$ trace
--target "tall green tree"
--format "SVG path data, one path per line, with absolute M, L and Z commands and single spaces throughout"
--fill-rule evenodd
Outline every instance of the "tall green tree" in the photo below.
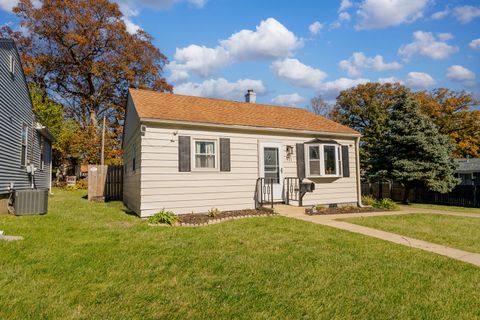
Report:
M 387 130 L 381 146 L 384 151 L 385 170 L 384 175 L 403 184 L 405 188 L 404 203 L 408 203 L 408 197 L 411 189 L 415 187 L 426 187 L 431 190 L 443 193 L 451 191 L 458 183 L 455 173 L 457 166 L 452 154 L 454 148 L 448 136 L 440 134 L 438 128 L 430 118 L 421 112 L 418 102 L 409 93 L 403 93 L 398 96 L 397 102 L 393 105 L 387 125 Z
M 384 138 L 385 133 L 387 129 L 387 123 L 392 105 L 400 94 L 409 91 L 406 87 L 398 83 L 393 84 L 389 83 L 384 84 L 376 83 L 366 83 L 340 92 L 333 110 L 331 114 L 333 119 L 358 131 L 362 134 L 360 149 L 360 157 L 362 172 L 362 178 L 371 182 L 378 181 L 384 181 L 388 178 L 381 173 L 384 172 L 384 163 L 381 158 L 380 154 L 383 150 L 378 148 Z

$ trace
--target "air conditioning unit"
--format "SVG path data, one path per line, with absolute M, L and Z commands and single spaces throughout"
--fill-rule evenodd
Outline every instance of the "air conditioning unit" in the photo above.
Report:
M 35 189 L 31 190 L 19 190 L 15 191 L 14 206 L 15 211 L 15 215 L 37 215 L 46 214 L 48 210 L 48 197 L 49 193 L 48 189 Z

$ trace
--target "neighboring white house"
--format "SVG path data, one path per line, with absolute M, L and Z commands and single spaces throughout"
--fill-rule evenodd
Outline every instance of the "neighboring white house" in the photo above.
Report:
M 125 170 L 123 199 L 126 205 L 141 217 L 151 216 L 164 208 L 178 214 L 206 212 L 210 209 L 231 210 L 255 208 L 254 196 L 258 200 L 274 198 L 274 202 L 285 202 L 288 194 L 290 204 L 299 205 L 297 189 L 300 181 L 315 183 L 314 192 L 307 192 L 303 198 L 303 205 L 325 204 L 329 205 L 360 204 L 359 155 L 358 151 L 360 134 L 354 130 L 300 108 L 282 107 L 255 103 L 255 92 L 248 90 L 246 102 L 239 102 L 130 89 L 128 97 L 123 145 Z M 273 184 L 273 193 L 269 193 L 269 186 Z

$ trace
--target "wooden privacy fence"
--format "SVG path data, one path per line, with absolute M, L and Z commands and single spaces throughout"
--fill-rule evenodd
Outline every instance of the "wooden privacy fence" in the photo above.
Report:
M 474 207 L 480 207 L 480 185 L 457 185 L 451 192 L 443 194 L 429 190 L 425 188 L 414 188 L 410 193 L 409 200 L 414 203 L 434 204 L 455 206 Z M 362 195 L 370 195 L 376 198 L 390 198 L 395 201 L 402 201 L 405 191 L 404 187 L 397 183 L 382 183 L 381 185 L 378 183 L 366 183 L 362 185 Z
M 88 168 L 88 200 L 95 201 L 103 201 L 122 200 L 123 188 L 123 166 L 89 165 Z

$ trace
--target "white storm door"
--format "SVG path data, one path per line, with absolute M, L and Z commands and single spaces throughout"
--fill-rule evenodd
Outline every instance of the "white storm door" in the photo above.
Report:
M 271 143 L 261 142 L 260 145 L 260 158 L 259 156 L 260 177 L 265 178 L 269 178 L 273 180 L 273 195 L 274 201 L 283 201 L 283 177 L 282 154 L 282 143 Z M 269 184 L 270 183 L 268 179 L 266 179 L 265 184 Z

